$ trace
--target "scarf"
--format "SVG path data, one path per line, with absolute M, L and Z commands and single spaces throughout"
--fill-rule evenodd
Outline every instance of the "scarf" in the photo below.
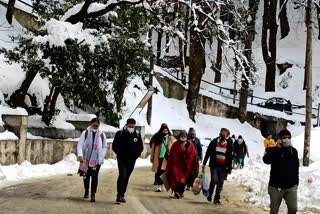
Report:
M 160 156 L 160 158 L 164 158 L 165 154 L 167 150 L 168 141 L 169 135 L 165 135 L 167 136 L 164 136 L 163 141 L 161 145 Z
M 99 155 L 99 151 L 98 151 L 100 139 L 100 133 L 99 129 L 96 133 L 93 141 L 93 132 L 90 130 L 88 130 L 88 134 L 86 140 L 85 138 L 85 143 L 83 149 L 84 152 L 83 161 L 80 165 L 79 169 L 82 171 L 83 171 L 84 175 L 85 176 L 89 167 L 90 167 L 94 170 L 97 168 Z

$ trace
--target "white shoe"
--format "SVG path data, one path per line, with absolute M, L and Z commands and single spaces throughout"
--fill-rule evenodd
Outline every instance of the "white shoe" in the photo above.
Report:
M 158 185 L 156 191 L 157 192 L 161 192 L 161 185 Z
M 167 191 L 164 184 L 162 184 L 161 187 L 162 191 Z

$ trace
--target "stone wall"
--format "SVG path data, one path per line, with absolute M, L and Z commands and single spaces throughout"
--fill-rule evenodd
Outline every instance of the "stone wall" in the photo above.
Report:
M 17 163 L 18 148 L 17 146 L 19 141 L 9 140 L 0 140 L 0 165 L 8 165 Z
M 67 155 L 72 153 L 77 154 L 77 141 L 73 141 L 46 139 L 27 139 L 25 146 L 25 159 L 33 164 L 44 164 L 42 163 L 52 164 L 56 163 L 62 160 Z M 7 165 L 16 164 L 18 161 L 18 145 L 19 141 L 9 140 L 0 140 L 0 165 Z M 107 150 L 106 159 L 116 159 L 116 154 L 112 150 L 112 142 L 107 142 Z M 150 154 L 150 147 L 148 143 L 144 143 L 144 150 L 141 155 L 141 158 L 147 158 Z
M 41 22 L 37 21 L 37 17 L 31 14 L 17 8 L 15 8 L 14 12 L 14 16 L 18 23 L 22 26 L 28 29 L 38 29 L 43 25 Z M 0 1 L 0 6 L 7 7 L 7 4 L 3 2 Z

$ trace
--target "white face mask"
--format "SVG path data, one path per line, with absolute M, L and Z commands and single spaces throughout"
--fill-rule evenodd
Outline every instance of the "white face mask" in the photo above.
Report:
M 132 134 L 134 132 L 135 128 L 130 128 L 128 127 L 126 128 L 128 132 Z
M 95 129 L 91 128 L 91 131 L 95 133 L 96 131 L 97 133 L 98 129 Z
M 288 147 L 291 146 L 291 139 L 287 138 L 283 140 L 282 139 L 282 144 L 284 147 Z

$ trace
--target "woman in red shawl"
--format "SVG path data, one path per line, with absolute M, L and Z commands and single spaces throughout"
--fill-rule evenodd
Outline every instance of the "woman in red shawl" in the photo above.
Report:
M 178 139 L 173 145 L 170 152 L 166 170 L 167 175 L 169 184 L 172 190 L 175 194 L 175 197 L 178 198 L 183 197 L 183 195 L 186 185 L 192 186 L 194 181 L 198 174 L 198 169 L 196 153 L 193 143 L 187 139 L 187 133 L 183 130 L 179 135 Z

